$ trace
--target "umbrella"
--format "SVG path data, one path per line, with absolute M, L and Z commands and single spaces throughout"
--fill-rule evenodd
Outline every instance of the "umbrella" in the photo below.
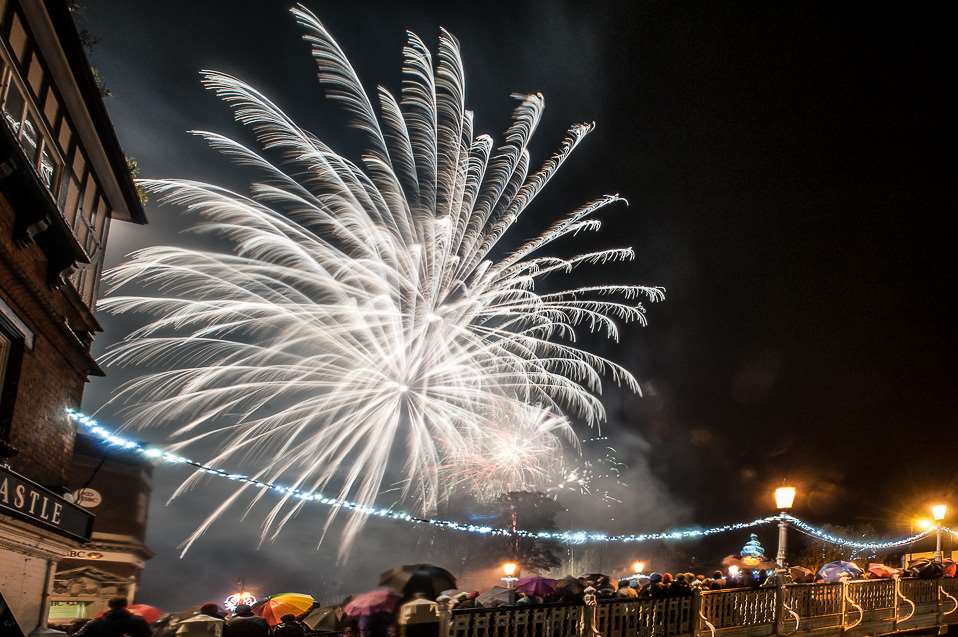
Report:
M 456 588 L 456 580 L 448 571 L 440 567 L 428 564 L 414 564 L 393 568 L 381 574 L 379 585 L 391 588 L 405 597 L 410 597 L 417 592 L 422 593 L 434 601 L 444 590 Z
M 579 579 L 571 576 L 567 576 L 556 583 L 555 588 L 555 592 L 565 600 L 570 601 L 576 600 L 583 594 L 585 587 Z
M 482 607 L 492 607 L 500 605 L 509 604 L 513 603 L 515 596 L 515 591 L 501 586 L 493 586 L 492 588 L 478 596 L 477 600 Z
M 818 572 L 818 577 L 829 584 L 851 579 L 859 579 L 863 574 L 862 569 L 852 562 L 842 561 L 836 561 L 825 564 Z
M 540 597 L 544 597 L 555 592 L 557 580 L 536 576 L 530 576 L 518 579 L 515 586 L 515 590 L 530 595 Z
M 313 631 L 326 631 L 335 632 L 340 630 L 342 625 L 341 618 L 337 615 L 338 607 L 328 607 L 324 608 L 316 607 L 305 616 L 302 621 Z
M 131 604 L 126 606 L 126 610 L 133 614 L 142 617 L 149 625 L 155 622 L 166 614 L 165 612 L 153 606 L 145 604 Z M 106 610 L 99 615 L 101 617 L 105 615 L 108 611 Z
M 916 577 L 924 579 L 933 579 L 944 576 L 945 568 L 943 564 L 939 564 L 926 558 L 923 558 L 910 563 L 908 569 L 909 573 Z
M 311 595 L 298 593 L 283 593 L 268 597 L 256 605 L 255 613 L 264 618 L 271 627 L 277 625 L 282 622 L 281 617 L 287 614 L 298 616 L 308 611 L 313 607 L 315 600 Z
M 775 562 L 760 559 L 753 557 L 749 557 L 741 558 L 734 555 L 728 555 L 722 560 L 722 564 L 727 567 L 732 566 L 738 567 L 740 571 L 750 571 L 759 570 L 763 571 L 774 570 L 777 566 Z
M 880 563 L 869 563 L 867 568 L 868 572 L 878 578 L 891 578 L 900 573 L 900 570 Z
M 377 588 L 370 591 L 355 596 L 344 608 L 344 612 L 351 617 L 367 616 L 383 612 L 389 613 L 394 611 L 399 604 L 400 598 L 394 591 L 388 588 Z
M 956 564 L 954 560 L 950 559 L 943 560 L 944 572 L 944 577 L 952 578 L 956 577 L 956 572 L 958 572 L 958 564 Z
M 599 573 L 588 574 L 580 575 L 578 579 L 585 582 L 597 589 L 607 588 L 610 587 L 610 577 L 607 575 Z
M 810 583 L 814 581 L 815 577 L 815 573 L 810 569 L 800 566 L 793 566 L 788 569 L 793 582 L 796 583 Z

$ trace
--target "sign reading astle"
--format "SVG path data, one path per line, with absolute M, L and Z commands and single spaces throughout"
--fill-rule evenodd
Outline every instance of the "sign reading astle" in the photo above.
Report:
M 0 465 L 0 512 L 9 515 L 69 537 L 87 542 L 90 538 L 94 515 L 58 496 L 53 492 Z

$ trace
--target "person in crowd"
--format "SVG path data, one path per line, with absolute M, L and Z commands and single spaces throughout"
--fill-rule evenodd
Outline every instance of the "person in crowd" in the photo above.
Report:
M 674 582 L 669 586 L 668 597 L 686 597 L 692 595 L 692 590 L 686 573 L 679 573 L 675 578 Z
M 721 570 L 715 570 L 712 575 L 712 580 L 710 586 L 709 585 L 710 590 L 718 590 L 723 588 L 727 585 L 727 580 Z
M 360 637 L 390 637 L 390 629 L 393 625 L 395 621 L 395 617 L 393 613 L 383 612 L 360 616 L 358 622 L 358 632 Z
M 81 637 L 119 637 L 123 636 L 136 637 L 151 637 L 151 628 L 142 617 L 131 613 L 127 610 L 128 600 L 123 597 L 117 597 L 109 600 L 107 613 L 102 616 L 87 623 L 74 635 Z
M 223 632 L 223 637 L 268 637 L 269 633 L 269 626 L 265 619 L 253 613 L 251 607 L 245 604 L 238 604 L 231 617 L 226 621 Z
M 438 637 L 439 629 L 439 610 L 438 603 L 429 599 L 426 594 L 417 591 L 411 599 L 400 606 L 398 615 L 399 637 Z
M 646 595 L 644 596 L 654 599 L 658 599 L 666 597 L 668 588 L 664 581 L 663 575 L 656 572 L 649 575 L 649 586 L 645 589 Z
M 272 637 L 305 637 L 308 628 L 292 614 L 286 614 L 280 617 L 281 623 L 272 628 Z
M 197 614 L 182 621 L 176 626 L 175 633 L 176 637 L 222 637 L 224 628 L 224 620 L 220 614 L 217 604 L 206 604 L 202 606 Z
M 217 604 L 213 603 L 207 603 L 200 607 L 199 613 L 211 617 L 218 618 L 225 621 L 226 617 L 225 614 L 221 611 Z

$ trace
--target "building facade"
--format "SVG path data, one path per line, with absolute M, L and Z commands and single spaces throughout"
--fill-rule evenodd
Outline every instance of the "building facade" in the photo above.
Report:
M 45 608 L 57 561 L 82 548 L 89 537 L 90 514 L 62 497 L 68 491 L 75 430 L 63 410 L 80 405 L 83 387 L 89 376 L 103 374 L 89 352 L 94 337 L 101 329 L 93 313 L 109 225 L 114 220 L 145 223 L 144 211 L 65 0 L 0 0 L 0 177 L 0 530 L 0 593 L 26 633 L 46 620 Z
M 79 505 L 95 515 L 91 541 L 81 548 L 73 551 L 58 563 L 51 592 L 49 620 L 50 624 L 63 624 L 75 619 L 94 617 L 106 609 L 108 599 L 122 595 L 133 601 L 145 563 L 153 554 L 145 545 L 147 519 L 152 483 L 152 465 L 139 454 L 120 448 L 108 448 L 84 435 L 76 437 L 70 483 L 77 486 L 71 497 Z

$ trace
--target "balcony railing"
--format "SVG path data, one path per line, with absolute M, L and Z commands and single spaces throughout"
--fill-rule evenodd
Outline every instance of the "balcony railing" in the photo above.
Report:
M 441 613 L 440 637 L 633 637 L 754 637 L 852 634 L 856 637 L 877 636 L 958 624 L 958 579 L 946 578 L 937 580 L 901 579 L 856 580 L 842 583 L 792 584 L 777 588 L 735 589 L 699 592 L 693 596 L 658 599 L 626 599 L 600 600 L 596 606 L 569 604 L 550 604 L 455 610 Z

